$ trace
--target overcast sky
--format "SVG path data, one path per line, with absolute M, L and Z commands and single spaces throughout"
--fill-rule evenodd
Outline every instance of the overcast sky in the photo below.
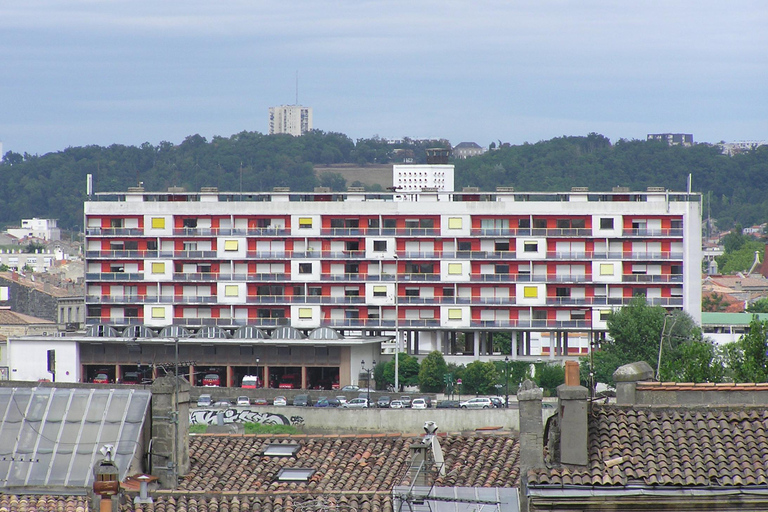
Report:
M 447 138 L 454 144 L 472 140 L 484 146 L 496 140 L 517 144 L 566 135 L 604 134 L 611 139 L 642 139 L 651 132 L 692 132 L 696 141 L 768 140 L 768 0 L 615 1 L 405 0 L 281 0 L 277 1 L 117 0 L 66 1 L 0 0 L 0 137 L 4 152 L 42 154 L 71 146 L 179 142 L 190 134 L 230 136 L 241 131 L 268 132 L 268 107 L 296 102 L 296 73 L 299 78 L 298 103 L 314 108 L 314 128 L 344 133 L 354 139 L 374 136 Z

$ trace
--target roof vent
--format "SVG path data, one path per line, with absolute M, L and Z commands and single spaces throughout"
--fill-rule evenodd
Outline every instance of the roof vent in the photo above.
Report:
M 496 188 L 496 192 L 514 192 L 515 190 L 516 189 L 512 186 L 497 186 Z
M 350 192 L 365 192 L 365 187 L 357 186 L 349 186 L 351 187 L 347 187 L 347 191 Z
M 139 186 L 135 187 L 128 187 L 127 189 L 128 193 L 143 193 L 145 189 L 144 188 L 143 186 Z
M 201 192 L 204 193 L 218 193 L 218 187 L 201 187 Z
M 465 186 L 464 188 L 463 186 L 462 192 L 478 192 L 480 191 L 479 187 L 469 186 Z
M 577 193 L 580 192 L 588 192 L 590 188 L 586 187 L 571 187 L 571 192 Z
M 617 193 L 625 193 L 630 191 L 630 188 L 628 187 L 616 186 L 612 188 L 612 192 Z
M 666 191 L 665 187 L 647 187 L 647 192 L 664 192 Z
M 273 187 L 273 192 L 290 192 L 290 187 Z
M 329 193 L 331 192 L 331 188 L 329 187 L 314 187 L 314 192 L 317 193 Z

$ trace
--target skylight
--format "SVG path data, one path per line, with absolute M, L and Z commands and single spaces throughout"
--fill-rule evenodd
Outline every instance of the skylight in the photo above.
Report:
M 301 445 L 297 444 L 292 444 L 270 443 L 265 449 L 263 453 L 264 456 L 285 457 L 294 456 L 298 451 Z
M 277 476 L 277 481 L 308 481 L 314 473 L 316 469 L 308 468 L 284 468 L 280 470 Z

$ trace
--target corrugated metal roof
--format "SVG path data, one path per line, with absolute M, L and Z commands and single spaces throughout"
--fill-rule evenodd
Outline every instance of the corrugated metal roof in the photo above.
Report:
M 137 448 L 151 395 L 148 390 L 126 389 L 99 389 L 39 387 L 35 388 L 0 388 L 0 415 L 3 419 L 0 425 L 0 487 L 25 486 L 91 486 L 93 478 L 92 469 L 95 463 L 105 457 L 98 451 L 105 445 L 114 445 L 114 460 L 120 471 L 120 480 L 125 478 Z

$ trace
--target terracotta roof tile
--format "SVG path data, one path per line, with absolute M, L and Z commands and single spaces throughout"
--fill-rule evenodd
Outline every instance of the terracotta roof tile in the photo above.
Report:
M 528 471 L 530 485 L 590 485 L 607 486 L 626 485 L 633 479 L 648 485 L 689 486 L 725 486 L 764 485 L 768 480 L 768 445 L 766 437 L 768 426 L 768 407 L 714 407 L 627 406 L 594 404 L 589 419 L 589 461 L 587 466 L 559 466 Z

